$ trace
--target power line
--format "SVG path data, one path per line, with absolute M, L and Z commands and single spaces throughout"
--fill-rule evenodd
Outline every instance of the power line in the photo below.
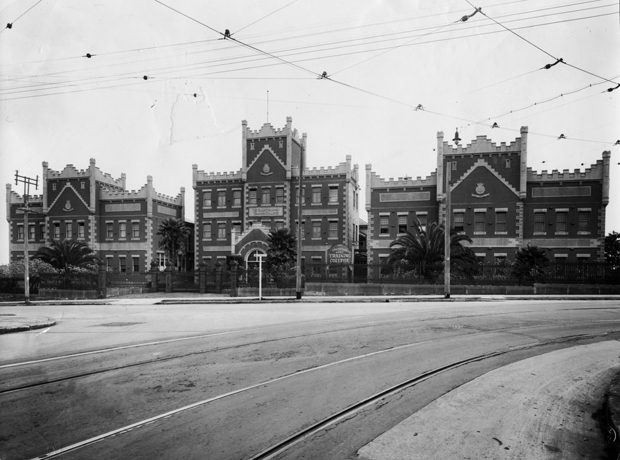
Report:
M 299 0 L 293 0 L 293 1 L 270 13 L 251 23 L 236 31 L 235 33 L 231 34 L 232 35 L 236 34 L 242 31 L 270 16 L 289 6 L 294 3 L 298 1 Z
M 6 25 L 5 29 L 0 30 L 0 34 L 6 30 L 11 30 L 15 22 L 21 18 L 35 7 L 44 0 L 40 0 L 32 6 L 19 16 L 10 23 Z

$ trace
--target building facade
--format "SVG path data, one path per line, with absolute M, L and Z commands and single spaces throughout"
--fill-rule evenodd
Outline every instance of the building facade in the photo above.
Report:
M 286 126 L 278 130 L 266 122 L 257 132 L 248 128 L 246 120 L 242 122 L 242 167 L 238 172 L 222 173 L 206 173 L 193 166 L 193 183 L 195 203 L 195 224 L 196 269 L 201 262 L 212 268 L 218 261 L 224 263 L 228 256 L 240 256 L 244 261 L 254 262 L 257 254 L 267 254 L 269 229 L 288 228 L 297 235 L 299 204 L 298 200 L 301 157 L 305 165 L 308 157 L 306 134 L 299 136 L 297 130 L 292 128 L 292 119 L 288 116 Z M 302 256 L 306 263 L 328 261 L 328 252 L 335 245 L 344 245 L 352 253 L 358 243 L 359 228 L 358 195 L 358 165 L 352 166 L 351 157 L 347 156 L 346 161 L 334 167 L 304 168 L 302 183 L 302 223 L 303 227 Z
M 10 260 L 15 261 L 24 258 L 24 238 L 28 237 L 30 257 L 40 247 L 56 240 L 72 239 L 86 243 L 109 269 L 121 272 L 143 272 L 149 270 L 153 261 L 163 268 L 166 262 L 164 253 L 159 247 L 158 227 L 163 220 L 172 217 L 184 220 L 184 189 L 174 198 L 155 192 L 152 177 L 148 176 L 146 185 L 137 191 L 126 191 L 126 177 L 123 173 L 120 179 L 115 179 L 98 168 L 93 158 L 87 170 L 78 170 L 72 165 L 68 165 L 61 171 L 50 170 L 47 162 L 43 162 L 42 195 L 30 196 L 29 207 L 33 212 L 29 214 L 28 228 L 24 229 L 23 216 L 24 197 L 13 191 L 11 185 L 7 183 L 7 218 L 10 228 Z M 194 248 L 188 247 L 189 254 Z
M 527 167 L 527 127 L 522 127 L 519 138 L 509 144 L 496 145 L 484 136 L 479 136 L 468 146 L 451 145 L 444 140 L 443 131 L 437 134 L 437 170 L 425 178 L 402 178 L 385 180 L 372 171 L 371 165 L 366 165 L 366 207 L 369 219 L 368 238 L 368 263 L 378 263 L 390 253 L 389 244 L 410 229 L 416 217 L 424 227 L 431 222 L 445 222 L 446 206 L 446 175 L 450 173 L 451 225 L 472 239 L 471 247 L 481 262 L 493 263 L 506 259 L 513 260 L 516 250 L 529 244 L 545 249 L 552 262 L 581 262 L 602 260 L 604 256 L 605 209 L 609 201 L 609 183 L 610 151 L 603 152 L 602 159 L 586 170 L 542 172 L 538 173 Z

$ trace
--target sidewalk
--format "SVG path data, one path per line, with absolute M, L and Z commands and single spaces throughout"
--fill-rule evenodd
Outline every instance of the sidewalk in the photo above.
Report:
M 594 459 L 603 454 L 604 442 L 602 430 L 592 415 L 603 408 L 604 397 L 614 376 L 620 369 L 620 342 L 614 340 L 564 349 L 524 360 L 492 371 L 465 384 L 441 397 L 382 435 L 358 451 L 359 460 L 502 459 Z

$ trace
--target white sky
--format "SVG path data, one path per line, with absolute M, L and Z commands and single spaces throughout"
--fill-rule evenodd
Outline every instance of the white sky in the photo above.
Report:
M 618 196 L 620 137 L 619 91 L 606 92 L 620 82 L 620 26 L 616 0 L 489 0 L 471 1 L 483 10 L 464 23 L 457 20 L 475 11 L 466 0 L 413 1 L 409 0 L 252 0 L 234 1 L 160 0 L 204 25 L 200 24 L 152 0 L 0 0 L 0 24 L 15 23 L 0 33 L 0 175 L 4 184 L 13 183 L 13 189 L 22 195 L 24 185 L 14 186 L 14 174 L 40 177 L 44 160 L 54 170 L 62 170 L 67 163 L 84 170 L 94 157 L 99 168 L 117 178 L 125 171 L 129 190 L 141 188 L 152 174 L 156 191 L 173 196 L 186 187 L 186 218 L 193 220 L 191 165 L 210 172 L 237 171 L 241 166 L 241 120 L 246 119 L 251 129 L 258 129 L 268 120 L 276 129 L 285 126 L 287 116 L 293 116 L 293 127 L 308 134 L 309 167 L 338 165 L 349 153 L 363 174 L 368 162 L 381 177 L 428 176 L 435 168 L 436 133 L 443 130 L 448 141 L 457 127 L 464 144 L 484 134 L 496 143 L 513 141 L 522 125 L 530 126 L 528 165 L 535 170 L 583 169 L 602 157 L 603 150 L 612 150 L 611 201 L 607 208 L 607 233 L 620 230 L 620 202 Z M 8 262 L 8 223 L 0 224 L 0 263 Z M 209 27 L 221 32 L 228 28 L 239 42 L 224 39 Z M 528 43 L 490 20 L 490 16 L 532 43 Z M 566 63 L 539 70 L 559 57 Z M 0 200 L 0 214 L 6 216 L 6 200 Z M 334 81 L 316 78 L 325 70 Z M 276 55 L 293 64 L 284 63 L 260 52 Z M 501 129 L 489 128 L 496 121 Z M 420 103 L 425 110 L 413 110 Z

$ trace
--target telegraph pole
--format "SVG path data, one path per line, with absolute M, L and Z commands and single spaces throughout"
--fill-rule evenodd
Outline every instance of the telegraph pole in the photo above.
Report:
M 24 182 L 24 208 L 17 208 L 24 211 L 24 295 L 26 304 L 30 303 L 29 272 L 29 247 L 28 243 L 29 233 L 28 223 L 29 205 L 29 186 L 33 184 L 36 190 L 38 187 L 38 176 L 34 179 L 24 176 L 20 176 L 16 169 L 15 178 L 15 182 L 17 186 L 19 182 Z
M 450 179 L 451 181 L 451 165 L 449 161 L 445 169 L 446 175 L 446 205 L 445 209 L 444 248 L 444 297 L 448 300 L 450 297 L 450 245 L 451 241 L 450 234 L 451 200 Z
M 302 298 L 302 268 L 301 264 L 302 258 L 302 241 L 303 233 L 302 216 L 303 200 L 304 196 L 302 186 L 304 164 L 305 142 L 303 142 L 300 151 L 299 182 L 298 205 L 298 224 L 297 228 L 298 232 L 297 245 L 297 258 L 296 262 L 297 268 L 296 273 L 296 299 L 299 300 Z

